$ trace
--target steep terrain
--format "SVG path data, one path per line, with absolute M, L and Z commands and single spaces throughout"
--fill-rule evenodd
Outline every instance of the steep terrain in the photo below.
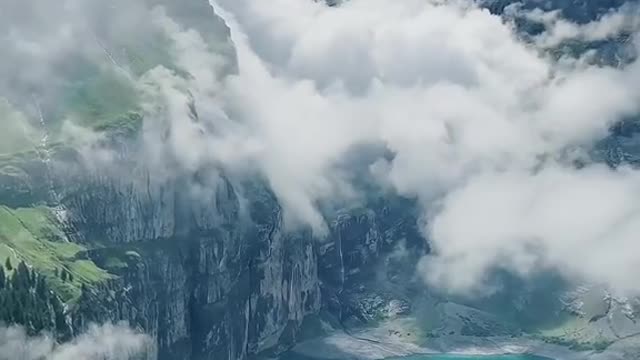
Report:
M 123 320 L 152 336 L 156 345 L 148 359 L 186 360 L 207 359 L 245 359 L 255 355 L 274 356 L 292 348 L 296 342 L 339 333 L 351 337 L 364 328 L 378 324 L 385 334 L 420 346 L 452 335 L 472 339 L 494 336 L 515 337 L 527 333 L 535 338 L 580 349 L 597 350 L 640 334 L 637 300 L 616 298 L 604 290 L 587 287 L 575 290 L 557 279 L 539 279 L 543 285 L 523 283 L 506 275 L 505 291 L 485 300 L 454 299 L 426 288 L 415 275 L 416 264 L 430 249 L 419 230 L 415 202 L 375 189 L 360 205 L 337 209 L 326 205 L 327 234 L 315 237 L 310 228 L 285 229 L 283 211 L 265 179 L 248 180 L 207 167 L 187 168 L 160 150 L 161 162 L 150 161 L 145 135 L 154 130 L 168 137 L 176 123 L 152 123 L 148 101 L 137 85 L 162 74 L 157 65 L 188 83 L 196 76 L 179 60 L 180 42 L 163 31 L 172 26 L 197 32 L 210 52 L 220 55 L 222 74 L 237 71 L 229 30 L 205 0 L 146 0 L 146 7 L 164 6 L 167 21 L 132 38 L 97 32 L 89 57 L 79 56 L 74 64 L 57 70 L 62 78 L 46 91 L 18 80 L 18 89 L 0 99 L 0 122 L 10 124 L 0 135 L 0 257 L 2 273 L 16 280 L 0 282 L 0 304 L 11 311 L 0 312 L 0 320 L 26 325 L 33 333 L 47 328 L 64 341 L 94 323 Z M 611 166 L 638 163 L 637 126 L 633 123 L 616 129 L 592 153 Z M 595 8 L 581 4 L 556 4 L 575 20 L 586 21 L 620 3 L 602 4 Z M 187 89 L 183 89 L 190 115 L 182 121 L 198 123 L 203 104 Z M 503 12 L 505 3 L 497 1 L 487 5 L 492 11 Z M 45 294 L 42 301 L 27 300 L 28 293 Z M 29 304 L 27 309 L 19 308 L 16 303 Z M 32 312 L 39 317 L 20 316 Z
M 43 282 L 31 286 L 50 290 L 54 301 L 65 303 L 64 311 L 48 304 L 41 310 L 51 321 L 41 324 L 5 313 L 3 320 L 24 324 L 34 333 L 42 329 L 53 330 L 62 341 L 84 330 L 90 323 L 125 320 L 153 337 L 158 345 L 151 359 L 241 359 L 265 350 L 280 351 L 295 342 L 305 317 L 320 312 L 324 298 L 336 300 L 337 311 L 341 311 L 341 293 L 351 291 L 354 278 L 374 264 L 378 255 L 391 249 L 398 239 L 409 236 L 418 247 L 422 242 L 415 229 L 415 221 L 402 214 L 409 210 L 403 204 L 389 205 L 378 203 L 375 207 L 343 212 L 332 220 L 330 234 L 323 243 L 312 237 L 310 230 L 284 231 L 281 209 L 271 191 L 259 180 L 251 182 L 232 182 L 224 177 L 212 184 L 207 168 L 163 176 L 143 160 L 145 148 L 143 133 L 144 113 L 137 90 L 131 85 L 131 77 L 141 77 L 161 64 L 188 79 L 167 49 L 171 41 L 159 31 L 123 42 L 96 34 L 95 44 L 98 60 L 77 59 L 84 73 L 73 72 L 60 82 L 61 95 L 52 100 L 50 92 L 34 93 L 32 103 L 24 104 L 14 99 L 3 100 L 3 122 L 13 126 L 4 137 L 0 168 L 0 254 L 8 277 L 16 277 L 18 264 Z M 178 2 L 150 1 L 150 6 L 163 5 L 169 17 L 186 28 L 196 29 L 212 50 L 228 59 L 226 71 L 233 71 L 233 54 L 227 29 L 205 1 Z M 0 298 L 8 307 L 20 290 L 17 285 L 0 292 Z M 191 121 L 198 122 L 198 104 L 192 101 Z

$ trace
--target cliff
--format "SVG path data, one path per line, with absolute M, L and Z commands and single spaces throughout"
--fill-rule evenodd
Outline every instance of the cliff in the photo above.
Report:
M 248 181 L 212 167 L 185 168 L 162 152 L 162 163 L 175 171 L 165 172 L 147 158 L 145 133 L 151 121 L 128 76 L 142 78 L 159 65 L 187 83 L 194 78 L 166 48 L 168 39 L 153 31 L 129 39 L 98 32 L 88 60 L 80 56 L 75 65 L 83 65 L 52 89 L 27 98 L 16 96 L 0 103 L 0 116 L 29 130 L 25 139 L 17 139 L 10 130 L 0 136 L 0 262 L 24 263 L 32 280 L 19 288 L 48 294 L 47 301 L 37 306 L 44 319 L 41 323 L 4 313 L 2 320 L 24 324 L 34 331 L 49 329 L 63 341 L 83 331 L 89 324 L 123 320 L 152 336 L 156 347 L 147 357 L 167 360 L 246 359 L 258 354 L 280 354 L 300 340 L 339 329 L 344 331 L 412 313 L 419 305 L 443 311 L 441 328 L 428 335 L 435 337 L 457 332 L 465 336 L 483 336 L 488 334 L 517 335 L 532 322 L 535 301 L 550 288 L 524 289 L 514 279 L 513 293 L 499 294 L 486 301 L 454 300 L 425 287 L 415 275 L 415 265 L 430 249 L 419 230 L 415 202 L 394 195 L 373 193 L 358 206 L 327 210 L 323 215 L 330 228 L 321 237 L 304 227 L 293 230 L 286 228 L 281 205 L 265 180 L 258 178 Z M 163 6 L 166 16 L 177 24 L 181 35 L 198 33 L 209 51 L 223 59 L 220 71 L 227 74 L 236 72 L 235 55 L 227 27 L 204 0 L 147 0 L 146 6 Z M 637 163 L 636 144 L 637 125 L 633 121 L 617 129 L 594 150 L 594 157 L 613 166 L 623 163 Z M 563 324 L 571 309 L 562 308 L 560 289 L 556 289 L 541 307 L 551 316 L 553 325 Z M 190 122 L 198 123 L 203 104 L 186 89 Z M 617 307 L 604 310 L 605 315 L 620 316 L 627 303 L 604 297 Z M 62 136 L 70 131 L 75 134 L 88 130 L 90 141 L 77 143 Z M 572 337 L 579 345 L 592 346 L 600 337 Z M 506 2 L 497 1 L 487 4 L 494 12 L 502 12 Z M 591 11 L 579 6 L 575 18 L 591 17 Z M 17 295 L 2 287 L 0 301 Z M 171 133 L 171 124 L 160 124 L 160 133 Z M 116 7 L 100 15 L 106 17 L 120 13 Z M 590 323 L 591 314 L 571 314 Z M 632 334 L 636 329 L 624 328 L 620 336 Z M 563 334 L 548 341 L 564 341 L 567 337 Z M 8 276 L 15 276 L 16 271 L 5 267 Z M 460 316 L 466 311 L 479 318 Z M 538 331 L 534 325 L 524 331 Z M 571 299 L 579 304 L 581 295 Z

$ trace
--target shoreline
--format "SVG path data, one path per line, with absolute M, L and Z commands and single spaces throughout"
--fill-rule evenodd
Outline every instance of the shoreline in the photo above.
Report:
M 488 337 L 455 335 L 428 336 L 432 332 L 421 327 L 415 317 L 408 316 L 385 321 L 371 327 L 355 329 L 348 331 L 333 329 L 328 333 L 318 334 L 318 337 L 308 339 L 299 343 L 289 352 L 293 357 L 281 357 L 285 360 L 377 360 L 401 358 L 413 355 L 462 355 L 472 356 L 511 355 L 529 355 L 554 360 L 640 360 L 640 335 L 617 340 L 603 351 L 589 350 L 576 350 L 563 345 L 546 342 L 531 334 L 492 336 Z
M 421 345 L 406 341 L 399 341 L 395 338 L 365 337 L 355 337 L 342 332 L 338 332 L 328 336 L 304 341 L 292 349 L 291 354 L 300 356 L 305 359 L 328 360 L 371 360 L 398 359 L 415 355 L 457 355 L 470 356 L 529 355 L 552 360 L 585 360 L 592 359 L 595 353 L 591 351 L 575 351 L 563 346 L 545 343 L 540 340 L 528 337 L 509 338 L 501 337 L 482 338 L 476 337 L 451 336 L 428 340 Z M 608 359 L 616 359 L 616 357 L 605 357 L 597 358 Z

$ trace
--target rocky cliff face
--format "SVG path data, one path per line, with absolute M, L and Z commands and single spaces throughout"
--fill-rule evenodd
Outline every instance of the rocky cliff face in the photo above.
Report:
M 239 184 L 217 176 L 215 181 L 203 180 L 209 170 L 205 168 L 160 178 L 138 156 L 142 150 L 141 118 L 137 114 L 116 117 L 92 129 L 109 133 L 98 146 L 113 158 L 96 166 L 83 152 L 89 150 L 53 143 L 47 132 L 56 126 L 45 123 L 54 113 L 43 105 L 42 114 L 42 146 L 25 154 L 3 156 L 0 161 L 0 203 L 13 210 L 42 208 L 58 237 L 34 233 L 33 242 L 63 248 L 68 240 L 78 245 L 73 255 L 54 252 L 43 262 L 15 251 L 25 244 L 7 243 L 8 252 L 51 279 L 52 283 L 69 292 L 59 295 L 68 301 L 67 315 L 71 331 L 79 334 L 89 323 L 125 320 L 153 336 L 158 348 L 148 357 L 163 359 L 242 359 L 266 349 L 287 345 L 295 339 L 305 316 L 318 312 L 321 307 L 318 246 L 310 231 L 286 232 L 283 228 L 282 210 L 270 190 L 261 184 Z M 234 71 L 234 56 L 226 24 L 216 17 L 207 1 L 150 0 L 142 3 L 150 9 L 161 5 L 168 18 L 187 29 L 194 29 L 210 51 L 225 58 L 224 72 Z M 147 49 L 148 43 L 163 34 L 156 32 L 144 33 L 146 22 L 128 45 L 108 32 L 94 34 L 107 62 L 102 66 L 124 69 L 137 76 L 150 68 L 171 58 L 160 49 Z M 52 277 L 60 268 L 75 275 L 72 282 Z M 103 18 L 119 14 L 118 3 L 104 9 Z M 89 266 L 96 277 L 91 279 L 76 265 Z M 130 111 L 112 104 L 114 113 Z M 196 122 L 196 104 L 191 104 Z M 185 34 L 200 40 L 193 32 Z
M 158 183 L 144 177 L 117 177 L 113 174 L 83 171 L 83 178 L 71 177 L 74 185 L 61 186 L 60 191 L 68 235 L 74 241 L 88 244 L 87 258 L 118 277 L 103 286 L 85 290 L 72 314 L 75 329 L 81 329 L 91 322 L 126 320 L 156 337 L 158 359 L 242 359 L 265 350 L 282 351 L 295 340 L 306 316 L 317 313 L 333 299 L 336 303 L 335 313 L 354 311 L 360 316 L 358 305 L 349 303 L 354 292 L 359 292 L 357 285 L 375 278 L 379 258 L 391 252 L 400 242 L 419 248 L 423 242 L 417 231 L 415 219 L 405 202 L 389 203 L 343 212 L 332 221 L 329 235 L 322 240 L 314 238 L 308 230 L 289 232 L 283 229 L 282 211 L 273 195 L 266 187 L 256 184 L 243 185 L 241 192 L 228 181 L 222 179 L 207 196 L 194 197 L 188 190 L 192 179 L 184 178 Z
M 43 146 L 33 153 L 0 159 L 0 203 L 11 208 L 33 208 L 41 206 L 51 210 L 61 234 L 55 235 L 83 247 L 68 262 L 89 262 L 100 271 L 98 280 L 83 282 L 79 297 L 68 303 L 68 321 L 72 331 L 78 332 L 92 322 L 124 320 L 150 334 L 155 340 L 156 348 L 148 358 L 174 360 L 223 359 L 241 360 L 263 352 L 280 353 L 305 334 L 308 320 L 323 312 L 335 321 L 335 327 L 367 324 L 385 317 L 410 312 L 415 297 L 425 291 L 422 285 L 414 286 L 415 262 L 430 249 L 419 231 L 413 201 L 390 196 L 366 202 L 363 206 L 325 214 L 330 228 L 326 236 L 317 239 L 308 228 L 290 231 L 284 229 L 282 209 L 268 186 L 258 181 L 248 183 L 223 176 L 210 177 L 206 168 L 166 177 L 159 176 L 136 156 L 141 149 L 135 133 L 116 134 L 107 145 L 117 154 L 108 166 L 92 166 L 78 149 Z M 195 27 L 231 59 L 233 55 L 228 45 L 228 30 L 220 19 L 209 21 L 214 16 L 206 1 L 148 0 L 165 5 L 173 18 Z M 613 166 L 623 163 L 637 163 L 637 124 L 619 128 L 595 150 L 595 155 Z M 129 53 L 114 51 L 109 54 L 115 63 L 127 65 Z M 591 14 L 581 3 L 574 6 L 557 5 L 576 9 L 575 18 Z M 495 12 L 501 12 L 506 4 L 501 0 L 489 4 Z M 450 329 L 466 328 L 471 333 L 489 331 L 455 324 Z M 518 311 L 526 314 L 528 305 L 526 297 Z M 512 297 L 499 304 L 514 307 Z M 40 270 L 54 272 L 47 262 Z M 192 104 L 196 116 L 198 104 Z M 608 7 L 618 6 L 614 0 Z
M 205 196 L 200 192 L 195 196 L 188 190 L 195 187 L 193 174 L 160 182 L 139 171 L 139 176 L 119 177 L 107 170 L 92 172 L 79 165 L 77 177 L 66 167 L 66 175 L 59 174 L 64 222 L 70 238 L 91 248 L 86 255 L 100 267 L 118 276 L 105 285 L 85 290 L 72 314 L 75 329 L 81 329 L 91 322 L 126 320 L 156 337 L 158 359 L 241 359 L 268 350 L 278 352 L 284 350 L 295 341 L 307 316 L 319 313 L 323 306 L 338 317 L 366 320 L 372 310 L 363 308 L 357 299 L 368 291 L 362 285 L 378 276 L 380 260 L 399 246 L 411 247 L 415 257 L 424 252 L 423 240 L 418 231 L 411 203 L 403 200 L 377 202 L 368 207 L 341 211 L 331 222 L 329 234 L 321 239 L 314 238 L 309 230 L 287 231 L 283 228 L 282 210 L 274 196 L 266 187 L 256 183 L 236 185 L 223 179 Z
M 309 232 L 290 234 L 283 231 L 281 210 L 272 194 L 263 187 L 253 186 L 244 204 L 229 181 L 221 181 L 208 197 L 195 198 L 190 193 L 185 179 L 176 179 L 159 184 L 146 183 L 135 178 L 117 179 L 111 175 L 96 175 L 85 177 L 83 186 L 78 191 L 63 195 L 67 223 L 74 241 L 90 243 L 98 238 L 102 246 L 88 252 L 88 256 L 99 266 L 119 275 L 108 287 L 89 292 L 80 302 L 76 318 L 77 328 L 88 322 L 125 319 L 157 337 L 159 359 L 241 359 L 278 344 L 282 337 L 294 337 L 305 316 L 320 309 L 320 289 L 317 247 Z M 97 310 L 95 300 L 101 305 Z
M 32 224 L 16 217 L 27 232 L 37 228 L 29 242 L 3 238 L 0 254 L 22 261 L 49 280 L 53 290 L 67 305 L 68 331 L 79 334 L 89 323 L 124 320 L 154 337 L 157 346 L 150 359 L 242 359 L 267 350 L 279 352 L 296 341 L 306 316 L 318 313 L 323 305 L 322 292 L 341 295 L 349 279 L 367 267 L 383 250 L 393 247 L 394 235 L 409 225 L 398 219 L 391 220 L 367 208 L 358 215 L 344 214 L 332 221 L 330 235 L 322 241 L 313 237 L 310 230 L 285 231 L 281 207 L 268 187 L 258 182 L 247 183 L 210 175 L 207 167 L 160 177 L 143 159 L 144 141 L 141 131 L 145 120 L 126 101 L 103 105 L 92 101 L 123 90 L 116 80 L 123 69 L 136 78 L 156 65 L 175 66 L 164 49 L 147 45 L 161 45 L 162 32 L 146 29 L 146 22 L 133 37 L 123 39 L 100 27 L 87 54 L 98 57 L 102 69 L 111 69 L 113 73 L 95 74 L 90 71 L 83 78 L 76 74 L 65 83 L 82 84 L 80 92 L 88 95 L 73 101 L 67 109 L 36 102 L 41 144 L 25 153 L 0 156 L 0 204 L 7 207 L 7 217 L 21 209 L 44 217 Z M 207 1 L 148 0 L 143 3 L 150 8 L 162 6 L 167 16 L 185 29 L 195 29 L 210 51 L 226 59 L 225 72 L 234 72 L 234 56 L 228 29 L 214 14 Z M 67 145 L 50 133 L 60 125 L 56 114 L 67 110 L 75 115 L 89 107 L 90 118 L 106 116 L 97 123 L 80 124 L 107 134 L 92 149 Z M 102 20 L 119 15 L 119 2 L 101 9 Z M 108 161 L 100 162 L 86 153 L 108 153 Z M 192 121 L 197 121 L 199 104 L 191 102 Z M 43 258 L 38 255 L 43 246 L 56 249 Z M 60 271 L 73 274 L 74 280 L 60 280 Z M 35 253 L 27 253 L 30 245 L 41 247 Z M 22 229 L 6 236 L 19 236 Z

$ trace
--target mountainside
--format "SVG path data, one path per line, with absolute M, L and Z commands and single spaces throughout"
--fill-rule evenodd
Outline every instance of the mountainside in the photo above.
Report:
M 123 16 L 121 0 L 96 10 L 89 22 L 105 23 L 92 34 L 81 34 L 91 41 L 86 47 L 68 50 L 73 61 L 55 65 L 47 88 L 32 79 L 0 73 L 13 86 L 10 91 L 0 85 L 0 121 L 7 126 L 0 135 L 0 264 L 0 321 L 23 325 L 33 334 L 48 329 L 61 341 L 69 340 L 96 323 L 124 321 L 152 337 L 154 345 L 145 357 L 163 360 L 245 359 L 258 355 L 271 358 L 294 348 L 298 342 L 340 334 L 352 335 L 369 327 L 416 346 L 436 343 L 447 336 L 467 339 L 527 336 L 579 350 L 599 351 L 640 334 L 640 301 L 613 296 L 605 289 L 587 286 L 577 289 L 554 277 L 525 282 L 503 273 L 505 288 L 488 298 L 476 300 L 454 297 L 424 286 L 414 269 L 431 248 L 420 227 L 419 203 L 376 187 L 354 205 L 320 204 L 328 227 L 323 234 L 306 225 L 290 226 L 268 179 L 258 176 L 250 178 L 219 168 L 214 160 L 188 162 L 171 151 L 189 151 L 184 144 L 198 140 L 199 132 L 223 130 L 209 129 L 200 117 L 216 114 L 192 87 L 202 86 L 207 95 L 220 89 L 210 85 L 239 70 L 229 28 L 205 0 L 145 0 L 135 19 L 122 19 L 124 34 L 116 33 L 107 23 Z M 638 124 L 632 119 L 616 127 L 590 151 L 594 159 L 612 166 L 639 164 Z M 551 2 L 576 21 L 586 22 L 622 4 L 618 1 L 594 4 L 583 2 Z M 7 54 L 37 76 L 42 64 L 16 50 Z M 10 12 L 0 22 L 34 10 L 12 1 Z M 484 5 L 496 13 L 504 12 L 505 1 L 491 1 Z M 185 142 L 177 141 L 184 125 L 196 129 Z M 624 52 L 625 39 L 610 40 L 616 54 Z M 180 57 L 195 48 L 214 57 Z M 156 148 L 148 146 L 151 136 L 168 140 Z M 51 31 L 44 21 L 34 38 Z M 179 123 L 167 119 L 169 115 L 181 111 Z M 202 68 L 216 67 L 216 77 Z
M 44 329 L 53 331 L 62 341 L 82 332 L 89 324 L 123 320 L 153 337 L 158 346 L 148 357 L 163 359 L 242 359 L 267 349 L 284 350 L 296 340 L 305 316 L 319 313 L 323 303 L 321 291 L 333 298 L 343 291 L 358 269 L 376 261 L 377 255 L 393 246 L 407 231 L 420 246 L 414 220 L 403 215 L 404 206 L 377 205 L 376 211 L 366 208 L 337 216 L 324 243 L 313 238 L 310 230 L 285 231 L 281 209 L 273 194 L 261 180 L 231 184 L 224 176 L 212 186 L 207 168 L 164 176 L 144 160 L 144 110 L 128 76 L 142 76 L 159 64 L 174 69 L 179 76 L 190 77 L 163 47 L 169 47 L 159 30 L 123 45 L 120 39 L 98 38 L 94 41 L 103 57 L 97 67 L 89 61 L 86 73 L 73 72 L 60 81 L 62 95 L 47 93 L 33 95 L 33 104 L 15 104 L 5 101 L 3 117 L 28 138 L 17 140 L 12 132 L 2 135 L 17 141 L 15 145 L 6 144 L 0 163 L 0 224 L 0 259 L 7 260 L 5 272 L 10 278 L 18 264 L 39 280 L 32 287 L 48 287 L 55 305 L 44 305 L 43 316 L 53 319 L 43 324 L 9 313 L 3 315 L 4 322 L 24 324 L 34 333 Z M 185 28 L 195 28 L 212 50 L 225 56 L 228 71 L 233 71 L 233 53 L 228 31 L 205 1 L 178 2 L 150 1 L 151 5 L 165 5 L 167 16 Z M 16 286 L 0 290 L 0 301 L 8 307 L 21 290 Z M 88 126 L 96 140 L 75 136 Z M 199 103 L 192 99 L 192 121 L 197 123 Z M 17 313 L 31 313 L 32 308 L 17 308 Z M 65 304 L 64 310 L 58 309 L 57 300 Z M 169 123 L 163 130 L 172 131 Z

